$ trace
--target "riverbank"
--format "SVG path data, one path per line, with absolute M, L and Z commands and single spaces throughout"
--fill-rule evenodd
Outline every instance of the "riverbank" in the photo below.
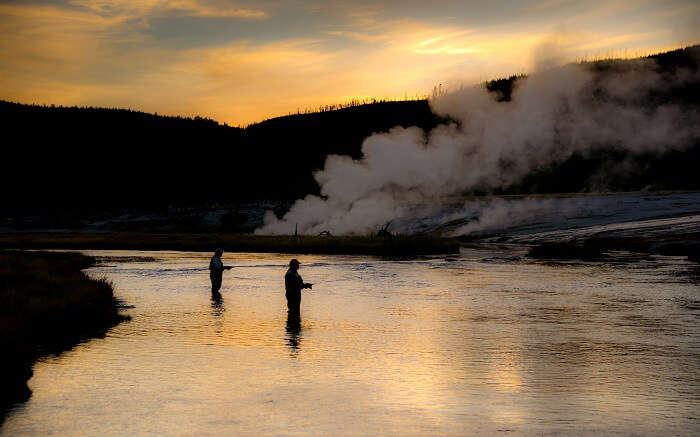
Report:
M 0 251 L 0 348 L 5 358 L 0 361 L 0 378 L 3 389 L 0 395 L 0 423 L 11 404 L 26 401 L 32 394 L 26 383 L 32 377 L 32 366 L 36 359 L 44 355 L 57 353 L 70 348 L 86 338 L 102 335 L 108 329 L 127 318 L 119 314 L 111 283 L 104 279 L 92 279 L 81 271 L 95 264 L 95 258 L 75 253 L 62 253 L 7 251 Z
M 594 237 L 577 240 L 562 240 L 548 241 L 531 245 L 526 256 L 531 258 L 554 259 L 569 259 L 590 260 L 601 259 L 606 256 L 604 252 L 609 251 L 624 251 L 671 256 L 685 256 L 689 261 L 700 262 L 700 234 L 679 234 L 662 237 L 622 236 Z M 478 243 L 466 244 L 475 247 L 489 247 Z
M 460 244 L 456 239 L 428 236 L 402 235 L 382 237 L 372 236 L 267 236 L 247 234 L 195 234 L 172 233 L 0 233 L 0 248 L 15 249 L 76 249 L 152 250 L 211 251 L 220 246 L 226 251 L 233 252 L 365 255 L 388 256 L 406 256 L 459 253 Z

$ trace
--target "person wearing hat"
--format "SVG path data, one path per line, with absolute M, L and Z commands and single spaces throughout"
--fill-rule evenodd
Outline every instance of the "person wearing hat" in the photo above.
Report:
M 212 286 L 212 295 L 217 295 L 222 284 L 222 274 L 224 270 L 229 270 L 233 267 L 229 266 L 224 266 L 221 257 L 223 253 L 223 249 L 217 248 L 210 262 L 209 268 L 210 272 L 210 278 Z
M 301 263 L 296 259 L 292 259 L 289 264 L 289 268 L 285 276 L 285 294 L 287 301 L 288 309 L 289 313 L 300 314 L 301 290 L 305 288 L 311 289 L 313 284 L 309 283 L 304 283 L 298 272 L 298 269 Z

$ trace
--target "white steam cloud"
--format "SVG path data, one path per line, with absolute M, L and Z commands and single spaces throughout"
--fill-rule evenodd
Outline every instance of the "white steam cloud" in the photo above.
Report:
M 569 157 L 575 152 L 602 146 L 612 146 L 634 151 L 661 151 L 683 148 L 700 137 L 700 117 L 697 112 L 675 104 L 650 105 L 642 101 L 652 90 L 663 91 L 683 81 L 699 81 L 698 73 L 682 70 L 671 76 L 657 72 L 654 61 L 637 61 L 612 74 L 595 74 L 582 66 L 569 65 L 540 72 L 518 82 L 510 102 L 498 102 L 495 95 L 480 87 L 463 88 L 431 100 L 433 112 L 451 118 L 455 123 L 440 126 L 427 133 L 418 128 L 395 128 L 387 133 L 375 134 L 367 138 L 362 145 L 363 158 L 357 161 L 345 156 L 328 156 L 324 169 L 315 174 L 323 197 L 310 195 L 296 202 L 281 220 L 268 210 L 258 234 L 290 234 L 298 224 L 300 233 L 315 234 L 327 230 L 336 235 L 374 232 L 391 219 L 399 223 L 397 231 L 411 232 L 411 222 L 440 212 L 447 199 L 474 188 L 490 189 L 510 186 L 535 169 Z M 488 217 L 481 217 L 477 222 L 460 230 L 465 232 L 484 227 Z M 493 217 L 494 222 L 506 219 Z

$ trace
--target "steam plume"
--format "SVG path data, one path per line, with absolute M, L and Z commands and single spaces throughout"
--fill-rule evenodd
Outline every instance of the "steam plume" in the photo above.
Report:
M 509 102 L 500 102 L 483 87 L 468 87 L 438 97 L 431 101 L 432 110 L 455 121 L 438 127 L 427 133 L 416 127 L 400 128 L 368 137 L 362 145 L 363 159 L 356 161 L 346 156 L 328 156 L 324 169 L 315 174 L 323 197 L 310 195 L 296 202 L 281 220 L 268 210 L 263 228 L 256 232 L 264 234 L 289 234 L 297 223 L 301 233 L 313 234 L 326 230 L 336 234 L 366 233 L 376 231 L 383 223 L 399 218 L 400 231 L 411 231 L 411 222 L 437 213 L 448 198 L 469 190 L 506 187 L 520 180 L 533 170 L 556 161 L 565 160 L 575 152 L 603 146 L 612 146 L 636 152 L 680 149 L 699 138 L 700 115 L 678 104 L 651 104 L 646 100 L 652 91 L 659 93 L 681 81 L 699 81 L 698 72 L 680 70 L 672 76 L 658 72 L 654 60 L 637 60 L 611 74 L 594 73 L 587 67 L 573 64 L 537 73 L 519 82 Z

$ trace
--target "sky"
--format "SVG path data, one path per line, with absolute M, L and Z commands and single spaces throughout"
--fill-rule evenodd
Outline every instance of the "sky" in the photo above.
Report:
M 587 0 L 396 1 L 232 0 L 60 0 L 54 1 L 0 0 L 0 99 L 28 103 L 129 108 L 162 114 L 207 117 L 233 125 L 244 125 L 267 118 L 357 99 L 385 98 L 396 99 L 428 95 L 437 84 L 447 87 L 532 71 L 575 59 L 611 56 L 629 57 L 700 42 L 700 2 L 693 0 L 629 0 L 609 1 Z

